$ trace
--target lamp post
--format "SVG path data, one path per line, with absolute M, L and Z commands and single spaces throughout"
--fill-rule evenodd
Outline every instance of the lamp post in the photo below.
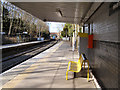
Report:
M 73 30 L 73 49 L 72 49 L 74 52 L 75 44 L 75 30 Z
M 67 40 L 67 36 L 68 28 L 65 28 L 66 38 L 66 42 Z

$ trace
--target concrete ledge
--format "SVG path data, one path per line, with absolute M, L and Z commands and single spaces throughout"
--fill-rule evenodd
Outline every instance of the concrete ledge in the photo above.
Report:
M 90 72 L 90 76 L 91 76 L 90 80 L 93 80 L 95 86 L 98 90 L 102 90 L 101 86 L 98 84 L 97 80 L 91 71 Z

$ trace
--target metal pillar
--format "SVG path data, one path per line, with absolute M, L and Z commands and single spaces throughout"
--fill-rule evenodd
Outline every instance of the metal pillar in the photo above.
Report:
M 73 30 L 73 49 L 72 49 L 74 52 L 75 44 L 75 30 Z
M 39 31 L 39 40 L 41 40 L 40 28 Z
M 83 26 L 83 33 L 85 33 L 85 26 Z

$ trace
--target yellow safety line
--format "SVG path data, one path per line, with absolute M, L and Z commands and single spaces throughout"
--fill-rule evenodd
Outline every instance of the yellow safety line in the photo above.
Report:
M 24 71 L 23 74 L 20 74 L 18 75 L 14 78 L 2 86 L 2 88 L 13 88 L 17 85 L 30 74 L 24 74 L 25 73 L 29 72 L 33 72 L 39 65 L 39 63 L 37 64 L 33 64 L 28 68 Z M 45 57 L 48 57 L 52 55 L 63 43 L 64 42 L 61 42 L 58 47 L 53 50 L 52 53 L 49 54 Z M 46 60 L 47 59 L 42 59 L 42 60 Z M 41 59 L 40 61 L 39 61 L 40 63 Z

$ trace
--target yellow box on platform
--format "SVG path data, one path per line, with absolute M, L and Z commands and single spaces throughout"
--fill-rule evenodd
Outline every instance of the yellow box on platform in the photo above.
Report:
M 88 33 L 82 33 L 78 32 L 78 36 L 83 37 L 88 37 Z

